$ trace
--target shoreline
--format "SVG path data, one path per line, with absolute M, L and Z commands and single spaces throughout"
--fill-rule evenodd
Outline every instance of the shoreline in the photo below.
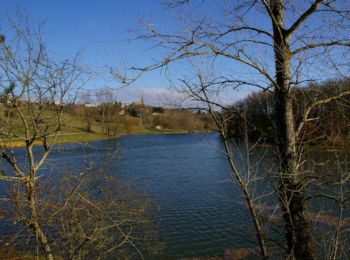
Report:
M 129 136 L 138 135 L 177 135 L 184 134 L 207 133 L 216 133 L 216 131 L 208 131 L 198 130 L 192 131 L 181 129 L 167 129 L 163 130 L 149 129 L 145 129 L 141 131 L 133 131 L 129 133 L 124 132 L 114 136 L 110 136 L 104 135 L 100 133 L 90 132 L 92 133 L 87 132 L 63 133 L 59 135 L 55 144 L 74 143 L 86 143 L 95 141 L 116 139 Z M 25 141 L 18 139 L 12 139 L 10 140 L 0 140 L 0 146 L 4 146 L 8 148 L 21 148 L 25 147 Z M 320 149 L 324 152 L 332 153 L 335 152 L 348 152 L 350 149 L 350 147 L 346 146 L 341 146 L 337 148 L 330 146 L 325 145 Z M 269 143 L 262 144 L 257 144 L 258 147 L 266 148 L 270 148 L 274 146 L 273 144 Z M 39 146 L 43 144 L 38 140 L 34 141 L 34 146 Z M 306 146 L 311 150 L 316 149 L 312 145 Z
M 102 140 L 116 139 L 128 136 L 139 135 L 159 135 L 168 134 L 173 135 L 180 134 L 203 133 L 209 133 L 214 131 L 190 131 L 182 129 L 178 129 L 174 130 L 170 129 L 166 130 L 155 130 L 151 129 L 153 130 L 137 131 L 129 133 L 121 133 L 117 135 L 113 136 L 109 136 L 98 133 L 89 133 L 85 132 L 79 133 L 65 133 L 58 135 L 57 140 L 54 144 L 75 143 L 84 143 Z M 25 147 L 25 140 L 13 139 L 11 140 L 0 140 L 1 144 L 10 148 L 21 148 Z M 38 140 L 34 141 L 34 146 L 40 146 L 41 142 Z

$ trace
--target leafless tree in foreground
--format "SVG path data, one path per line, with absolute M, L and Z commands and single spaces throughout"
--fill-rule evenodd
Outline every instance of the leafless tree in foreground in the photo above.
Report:
M 134 193 L 131 187 L 116 178 L 115 171 L 111 170 L 110 165 L 116 158 L 117 151 L 105 152 L 103 162 L 97 162 L 95 156 L 89 155 L 89 150 L 95 151 L 93 147 L 85 146 L 86 151 L 82 171 L 73 166 L 73 170 L 64 172 L 58 167 L 53 165 L 51 169 L 55 172 L 47 182 L 56 184 L 47 186 L 43 185 L 38 190 L 41 196 L 40 207 L 40 215 L 45 217 L 42 222 L 49 231 L 48 235 L 51 246 L 57 257 L 62 257 L 66 259 L 109 259 L 113 258 L 126 259 L 144 259 L 144 255 L 155 255 L 161 250 L 162 244 L 157 241 L 157 231 L 148 214 L 153 205 L 152 200 L 145 195 Z
M 8 247 L 18 251 L 14 253 L 14 257 L 21 257 L 21 251 L 37 258 L 44 256 L 48 259 L 64 257 L 66 259 L 82 259 L 86 257 L 101 259 L 118 256 L 126 259 L 136 254 L 138 258 L 144 258 L 138 246 L 147 242 L 141 226 L 147 226 L 146 209 L 149 200 L 131 197 L 130 192 L 112 179 L 105 166 L 109 160 L 115 159 L 115 154 L 106 157 L 106 161 L 97 167 L 93 157 L 88 165 L 79 172 L 68 172 L 64 176 L 65 166 L 50 165 L 47 160 L 49 155 L 57 145 L 57 140 L 65 125 L 64 103 L 72 101 L 76 95 L 77 88 L 81 84 L 82 72 L 77 59 L 58 62 L 49 56 L 39 30 L 34 32 L 25 20 L 11 23 L 13 34 L 0 39 L 1 112 L 0 143 L 1 195 L 5 195 L 1 200 L 1 217 L 14 223 L 13 231 L 8 241 L 5 241 L 2 251 Z M 25 148 L 24 154 L 15 149 L 18 145 Z M 53 172 L 53 179 L 50 183 L 50 172 Z M 117 185 L 112 187 L 112 183 Z
M 190 10 L 188 18 L 181 17 L 178 24 L 185 25 L 179 29 L 175 26 L 165 32 L 153 24 L 147 25 L 148 33 L 139 37 L 152 42 L 166 53 L 155 63 L 141 67 L 132 67 L 134 77 L 129 77 L 117 71 L 111 71 L 120 81 L 127 84 L 141 77 L 143 73 L 159 69 L 167 68 L 170 70 L 173 63 L 179 63 L 187 69 L 185 59 L 192 63 L 211 64 L 222 84 L 218 85 L 217 91 L 226 91 L 238 88 L 256 88 L 274 93 L 274 109 L 275 113 L 272 123 L 276 125 L 276 161 L 278 168 L 276 193 L 279 199 L 284 221 L 284 229 L 287 247 L 287 257 L 293 259 L 315 259 L 317 256 L 312 228 L 307 217 L 307 208 L 306 195 L 310 181 L 307 174 L 301 170 L 303 131 L 310 120 L 309 116 L 313 109 L 350 94 L 339 86 L 337 94 L 329 96 L 316 95 L 314 99 L 307 103 L 298 121 L 293 109 L 293 86 L 300 86 L 305 82 L 309 82 L 346 75 L 349 64 L 343 61 L 348 60 L 350 41 L 348 32 L 350 19 L 348 1 L 338 1 L 316 0 L 303 2 L 278 0 L 238 1 L 221 1 L 215 4 L 205 2 L 207 9 L 203 9 L 207 14 L 196 16 L 201 11 L 197 4 L 195 9 Z M 180 12 L 185 15 L 187 8 L 191 9 L 191 1 L 171 1 L 171 5 L 180 8 Z M 213 100 L 205 98 L 207 104 L 214 104 Z M 265 256 L 262 244 L 262 255 Z
M 248 207 L 249 212 L 252 219 L 260 251 L 262 258 L 267 259 L 269 255 L 268 249 L 266 244 L 268 239 L 264 230 L 261 217 L 258 210 L 257 205 L 260 198 L 268 196 L 267 192 L 259 196 L 255 196 L 254 191 L 254 186 L 258 180 L 259 176 L 257 175 L 258 171 L 256 170 L 254 165 L 258 165 L 265 156 L 259 156 L 258 162 L 252 163 L 250 159 L 251 155 L 251 150 L 253 150 L 257 143 L 250 143 L 247 131 L 247 124 L 244 113 L 237 113 L 214 101 L 212 91 L 212 87 L 217 84 L 226 84 L 222 82 L 208 81 L 205 80 L 205 76 L 198 72 L 197 74 L 198 82 L 190 82 L 183 80 L 181 80 L 184 85 L 188 95 L 197 101 L 204 103 L 207 107 L 207 109 L 213 119 L 223 141 L 225 155 L 230 165 L 232 176 L 237 182 L 243 193 L 244 198 Z M 243 128 L 242 130 L 244 137 L 243 141 L 244 145 L 243 154 L 239 147 L 235 143 L 230 136 L 229 122 L 232 120 L 241 120 L 243 123 Z M 237 163 L 238 159 L 243 162 L 244 166 L 238 168 Z M 218 112 L 217 107 L 219 107 L 225 111 L 227 115 Z
M 6 123 L 1 127 L 0 132 L 2 140 L 1 145 L 1 157 L 10 165 L 11 170 L 2 176 L 0 180 L 13 182 L 17 184 L 19 188 L 24 185 L 27 199 L 23 209 L 22 219 L 27 227 L 32 230 L 43 248 L 48 259 L 53 259 L 51 248 L 44 231 L 38 218 L 37 197 L 36 193 L 38 179 L 42 176 L 37 176 L 37 172 L 42 166 L 50 153 L 63 126 L 63 105 L 72 86 L 79 75 L 79 71 L 75 62 L 65 61 L 61 63 L 54 63 L 48 56 L 39 32 L 32 32 L 28 26 L 21 26 L 13 23 L 12 27 L 14 31 L 13 39 L 5 39 L 1 44 L 0 64 L 2 80 L 1 85 L 3 94 L 2 103 L 6 110 Z M 20 142 L 25 145 L 28 162 L 28 167 L 19 164 L 12 150 L 12 141 Z M 33 145 L 38 142 L 42 145 L 43 151 L 39 156 L 33 153 Z

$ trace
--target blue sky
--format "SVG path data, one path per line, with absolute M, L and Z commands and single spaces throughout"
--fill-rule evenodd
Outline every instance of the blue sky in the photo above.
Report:
M 162 4 L 166 0 L 15 0 L 0 0 L 1 7 L 4 12 L 14 16 L 19 7 L 23 14 L 28 16 L 33 24 L 45 21 L 42 35 L 51 53 L 61 59 L 74 56 L 77 52 L 82 51 L 83 63 L 94 72 L 93 76 L 85 87 L 93 91 L 105 87 L 116 88 L 120 87 L 119 83 L 111 77 L 108 70 L 110 66 L 120 68 L 134 66 L 142 67 L 153 62 L 162 56 L 158 49 L 150 49 L 150 45 L 142 41 L 133 41 L 136 35 L 135 31 L 143 31 L 142 21 L 150 22 L 156 26 L 167 31 L 175 29 L 179 20 L 173 19 L 176 14 L 174 10 L 168 11 Z M 159 70 L 145 75 L 131 86 L 131 89 L 117 91 L 116 95 L 123 101 L 128 102 L 134 101 L 144 96 L 155 99 L 160 93 L 176 96 L 173 91 L 158 91 L 157 89 L 167 87 L 169 83 L 162 72 Z M 188 12 L 179 13 L 187 19 L 195 18 L 197 11 L 205 15 L 210 19 L 214 17 L 219 21 L 232 23 L 235 13 L 231 11 L 230 16 L 221 17 L 223 10 L 216 3 L 224 3 L 225 1 L 213 1 L 194 1 Z M 255 75 L 252 71 L 243 66 L 224 59 L 215 59 L 216 72 L 234 75 L 238 78 L 254 79 Z M 269 51 L 247 47 L 253 57 L 257 57 L 266 64 L 273 73 L 273 54 Z M 308 76 L 314 73 L 316 78 L 332 77 L 327 67 L 323 68 L 321 63 L 315 62 L 308 71 Z M 269 29 L 270 23 L 257 11 L 252 11 L 246 18 L 252 23 Z M 176 63 L 172 68 L 172 74 L 176 81 L 177 75 L 185 74 L 189 75 L 187 65 L 183 63 Z M 248 87 L 232 93 L 225 98 L 231 102 L 241 98 L 251 91 Z M 310 28 L 317 28 L 319 21 L 316 15 L 309 24 Z M 205 59 L 200 66 L 210 67 L 212 63 Z M 301 7 L 300 11 L 304 10 L 306 5 L 295 0 Z M 291 16 L 286 19 L 289 24 L 296 19 Z M 1 31 L 6 34 L 5 27 L 0 27 Z M 331 34 L 335 28 L 328 28 Z M 326 76 L 320 76 L 321 69 Z M 202 8 L 195 8 L 198 4 Z M 339 56 L 343 55 L 342 51 Z
M 93 94 L 94 90 L 105 87 L 116 88 L 120 87 L 119 83 L 111 77 L 108 68 L 111 66 L 120 68 L 134 66 L 142 66 L 150 63 L 159 56 L 158 50 L 149 49 L 151 45 L 141 41 L 133 41 L 138 31 L 143 30 L 142 21 L 150 21 L 154 24 L 164 26 L 174 13 L 165 8 L 164 1 L 158 0 L 64 0 L 58 1 L 46 0 L 0 0 L 3 12 L 15 17 L 16 10 L 27 16 L 34 26 L 44 21 L 42 35 L 51 53 L 61 59 L 72 57 L 78 52 L 82 52 L 82 61 L 94 73 L 85 88 L 90 89 Z M 154 105 L 159 94 L 179 97 L 173 90 L 161 91 L 156 89 L 167 87 L 169 83 L 160 70 L 146 74 L 128 89 L 115 90 L 117 98 L 125 102 L 132 102 L 144 96 L 146 101 Z M 170 29 L 173 24 L 170 23 L 165 26 Z
M 142 63 L 146 57 L 146 46 L 140 42 L 133 42 L 129 41 L 136 35 L 130 31 L 140 28 L 140 21 L 150 19 L 155 21 L 163 19 L 166 15 L 166 10 L 159 3 L 159 1 L 151 0 L 144 1 L 140 0 L 105 0 L 101 1 L 95 0 L 62 0 L 58 1 L 44 0 L 1 0 L 2 10 L 13 15 L 19 7 L 25 15 L 27 15 L 34 24 L 45 21 L 43 32 L 43 37 L 52 53 L 60 58 L 71 57 L 78 51 L 82 51 L 83 61 L 87 65 L 98 74 L 88 84 L 91 89 L 107 86 L 113 87 L 118 84 L 110 78 L 109 73 L 105 72 L 107 66 L 120 66 L 126 63 Z M 153 75 L 152 77 L 146 77 L 135 84 L 138 86 L 145 86 L 160 87 L 164 83 L 161 78 Z M 152 52 L 148 52 L 147 55 L 152 55 Z

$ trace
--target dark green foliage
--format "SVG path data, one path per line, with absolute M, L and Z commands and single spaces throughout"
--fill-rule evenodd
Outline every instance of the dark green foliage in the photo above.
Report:
M 127 111 L 130 116 L 137 117 L 139 116 L 139 111 L 134 108 L 129 108 L 131 109 L 127 109 L 129 110 Z
M 160 107 L 152 107 L 152 113 L 164 113 L 164 108 Z

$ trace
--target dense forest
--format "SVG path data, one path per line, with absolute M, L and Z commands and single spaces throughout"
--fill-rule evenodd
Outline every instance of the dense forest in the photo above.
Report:
M 350 80 L 330 80 L 319 84 L 313 83 L 303 87 L 296 87 L 292 88 L 293 106 L 296 124 L 302 121 L 303 113 L 309 105 L 312 107 L 308 120 L 302 133 L 302 142 L 305 144 L 321 144 L 325 145 L 336 144 L 340 145 L 349 143 L 350 125 L 350 95 L 345 95 L 350 89 Z M 273 119 L 275 117 L 274 98 L 274 94 L 267 91 L 255 92 L 243 99 L 235 103 L 224 113 L 230 120 L 229 126 L 231 136 L 237 138 L 244 138 L 244 132 L 246 128 L 250 141 L 256 141 L 272 143 L 276 143 L 276 126 Z M 321 98 L 326 99 L 331 96 L 331 101 L 320 105 L 315 102 Z

